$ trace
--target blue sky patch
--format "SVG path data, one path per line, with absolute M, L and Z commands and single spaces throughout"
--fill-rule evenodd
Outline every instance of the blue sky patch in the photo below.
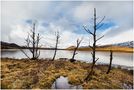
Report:
M 116 24 L 114 22 L 105 22 L 99 25 L 98 27 L 101 26 L 99 29 L 99 30 L 103 31 L 111 27 L 116 26 Z M 103 24 L 103 25 L 102 24 Z M 102 26 L 101 26 L 102 25 Z
M 105 30 L 114 26 L 115 26 L 117 25 L 113 22 L 103 22 L 105 23 L 101 23 L 104 24 L 97 30 L 101 31 L 105 31 Z M 74 30 L 75 33 L 80 34 L 87 34 L 87 33 L 84 29 L 82 25 L 77 23 L 78 24 L 74 24 L 74 25 L 76 28 L 76 30 Z M 89 25 L 89 28 L 87 24 L 87 29 L 88 27 L 90 31 L 91 29 L 91 33 L 93 31 L 93 27 L 92 29 Z M 100 23 L 100 25 L 101 25 L 101 24 Z M 98 27 L 99 27 L 99 26 L 98 25 Z
M 74 33 L 81 34 L 87 34 L 87 33 L 84 29 L 82 25 L 75 24 L 76 30 L 74 30 Z

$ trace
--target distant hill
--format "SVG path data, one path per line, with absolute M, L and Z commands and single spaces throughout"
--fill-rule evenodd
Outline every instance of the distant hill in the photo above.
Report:
M 1 41 L 1 49 L 18 49 L 19 48 L 24 49 L 28 49 L 28 48 L 24 46 L 20 46 L 14 43 L 10 43 Z M 51 50 L 55 50 L 55 48 L 50 48 L 40 47 L 39 49 Z M 63 49 L 59 49 L 58 47 L 58 50 L 65 50 Z M 28 47 L 31 48 L 33 47 Z
M 118 52 L 133 52 L 133 41 L 129 41 L 127 42 L 119 43 L 115 44 L 111 44 L 107 45 L 97 46 L 96 50 L 99 51 L 107 51 L 112 50 Z M 78 50 L 83 51 L 91 51 L 92 49 L 88 46 L 82 46 L 78 48 Z M 75 46 L 71 46 L 65 49 L 69 50 L 73 50 L 75 47 Z
M 130 41 L 126 42 L 114 44 L 112 45 L 119 46 L 123 46 L 133 48 L 133 41 Z
M 121 43 L 113 44 L 109 45 L 111 44 L 107 45 L 97 46 L 96 50 L 99 51 L 107 51 L 111 50 L 115 51 L 119 52 L 117 51 L 122 52 L 133 52 L 133 41 L 130 41 Z M 1 41 L 1 49 L 17 49 L 18 48 L 27 49 L 27 47 L 21 46 L 18 45 L 14 43 L 10 43 Z M 91 51 L 92 49 L 88 46 L 82 46 L 78 48 L 78 50 L 83 51 Z M 65 49 L 58 49 L 61 50 L 72 50 L 76 47 L 75 46 L 71 46 Z M 56 48 L 41 48 L 39 49 L 53 50 Z
M 1 41 L 1 49 L 15 49 L 19 47 L 20 47 L 20 46 L 14 43 L 9 43 Z
M 65 49 L 74 49 L 75 47 L 76 46 L 71 46 L 69 47 Z

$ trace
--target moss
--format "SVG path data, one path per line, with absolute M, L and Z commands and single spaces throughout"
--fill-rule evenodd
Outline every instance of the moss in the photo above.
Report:
M 50 89 L 55 80 L 61 76 L 63 76 L 68 77 L 69 83 L 73 85 L 81 85 L 86 89 L 94 88 L 105 89 L 118 89 L 123 88 L 122 86 L 124 83 L 128 85 L 133 85 L 133 75 L 130 71 L 126 70 L 123 70 L 119 68 L 112 68 L 112 69 L 109 74 L 105 74 L 108 67 L 106 66 L 108 65 L 97 65 L 96 64 L 94 72 L 95 71 L 93 76 L 91 76 L 91 80 L 86 82 L 84 80 L 87 75 L 87 74 L 90 69 L 91 64 L 89 63 L 88 63 L 77 61 L 73 63 L 69 62 L 70 61 L 58 60 L 53 61 L 45 60 L 34 60 L 20 59 L 22 60 L 7 58 L 2 58 L 1 61 L 1 78 L 2 76 L 1 84 L 1 88 L 12 89 L 31 89 L 29 88 L 36 89 Z

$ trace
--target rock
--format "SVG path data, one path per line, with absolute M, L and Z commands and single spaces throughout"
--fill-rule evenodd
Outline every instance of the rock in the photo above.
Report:
M 59 58 L 59 60 L 68 60 L 68 58 Z

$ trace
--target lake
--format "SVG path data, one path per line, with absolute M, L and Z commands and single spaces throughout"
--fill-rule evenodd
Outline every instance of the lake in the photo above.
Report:
M 129 53 L 117 52 L 113 52 L 113 59 L 112 64 L 115 65 L 119 65 L 123 66 L 132 67 L 133 65 L 133 53 Z M 1 53 L 1 57 L 16 58 L 20 58 L 18 59 L 25 58 L 27 57 L 19 50 L 14 50 L 12 51 L 2 51 Z M 91 52 L 89 51 L 77 51 L 78 54 L 75 57 L 75 59 L 82 61 L 89 62 L 93 61 L 90 59 L 92 59 Z M 108 52 L 98 52 L 100 51 L 96 52 L 96 57 L 100 59 L 96 62 L 99 64 L 109 64 L 110 53 Z M 57 52 L 56 59 L 61 58 L 71 58 L 73 53 L 73 51 L 62 50 L 58 50 Z M 41 53 L 39 58 L 52 58 L 54 53 L 54 50 L 41 50 Z M 27 50 L 25 50 L 26 53 L 30 55 L 30 52 Z

